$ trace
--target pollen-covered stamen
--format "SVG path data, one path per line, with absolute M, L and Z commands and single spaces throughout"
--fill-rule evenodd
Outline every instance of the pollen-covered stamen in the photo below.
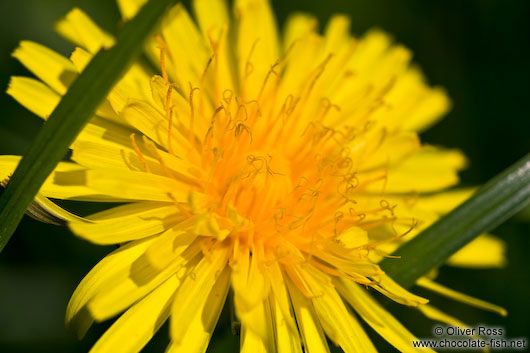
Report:
M 226 108 L 222 105 L 217 107 L 214 112 L 210 120 L 210 125 L 207 131 L 203 140 L 203 154 L 205 150 L 211 150 L 214 145 L 214 141 L 218 142 L 219 139 L 225 136 L 219 136 L 219 134 L 215 134 L 214 128 L 215 130 L 216 121 L 218 126 L 222 126 L 223 125 L 221 121 L 219 121 L 220 112 L 223 111 L 226 119 L 227 115 L 228 117 L 228 112 Z
M 279 77 L 279 73 L 274 70 L 281 64 L 279 63 L 281 62 L 277 61 L 271 66 L 270 70 L 267 73 L 264 80 L 259 92 L 257 100 L 259 101 L 261 98 L 264 90 L 271 75 L 273 75 L 277 77 Z
M 162 74 L 162 76 L 166 82 L 169 82 L 166 66 L 166 53 L 170 54 L 167 45 L 160 35 L 158 35 L 155 37 L 160 46 L 158 48 L 160 51 L 160 62 Z
M 140 161 L 144 168 L 145 172 L 151 173 L 151 171 L 145 159 L 136 142 L 134 133 L 133 132 L 130 136 L 131 143 Z
M 312 92 L 315 85 L 324 72 L 327 66 L 327 65 L 333 56 L 331 52 L 324 60 L 316 69 L 310 82 L 305 93 L 304 98 L 307 99 L 309 98 Z
M 181 213 L 190 219 L 194 219 L 192 217 L 194 216 L 193 212 L 186 207 L 187 206 L 182 203 L 177 201 L 177 200 L 171 192 L 168 192 L 168 196 L 172 201 L 173 203 Z
M 175 176 L 169 169 L 163 160 L 158 149 L 154 144 L 153 142 L 148 139 L 144 136 L 143 135 L 143 140 L 146 147 L 150 149 L 151 151 L 156 157 L 163 169 L 167 177 L 174 179 L 176 179 Z
M 329 114 L 332 109 L 338 112 L 341 112 L 341 107 L 336 104 L 332 103 L 330 99 L 326 97 L 321 98 L 322 108 L 322 112 L 319 117 L 318 121 L 324 123 L 325 120 L 327 115 Z
M 173 108 L 171 105 L 171 96 L 173 91 L 177 86 L 177 85 L 173 83 L 169 83 L 168 86 L 165 103 L 165 114 L 166 118 L 168 121 L 168 149 L 169 153 L 175 155 L 174 151 L 172 147 L 172 142 L 173 136 L 172 138 L 173 120 Z
M 200 83 L 201 81 L 201 87 L 205 87 L 205 82 L 208 71 L 216 55 L 215 52 L 214 54 L 210 56 L 205 67 L 201 76 Z
M 192 146 L 194 145 L 195 137 L 195 131 L 194 133 L 195 125 L 195 111 L 194 102 L 193 100 L 195 91 L 199 91 L 201 90 L 197 87 L 193 87 L 191 83 L 189 83 L 189 90 L 190 88 L 189 97 L 190 114 L 189 133 L 189 141 Z

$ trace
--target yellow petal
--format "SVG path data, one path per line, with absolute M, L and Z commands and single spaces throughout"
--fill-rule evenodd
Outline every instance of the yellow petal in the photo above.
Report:
M 450 211 L 459 205 L 471 196 L 476 190 L 476 188 L 460 188 L 462 189 L 457 189 L 434 194 L 432 195 L 422 195 L 413 203 L 415 207 L 426 209 L 435 212 L 439 214 L 444 214 Z
M 102 141 L 86 141 L 83 136 L 72 145 L 73 153 L 72 160 L 89 169 L 101 169 L 146 172 L 145 164 L 147 165 L 149 172 L 161 176 L 173 178 L 196 186 L 200 184 L 198 178 L 201 174 L 200 170 L 186 160 L 178 158 L 155 147 L 153 143 L 149 144 L 148 141 L 141 141 L 135 138 L 135 143 L 141 152 L 142 158 L 141 160 L 138 154 L 132 147 L 132 142 L 127 146 L 121 146 L 114 144 L 109 144 Z
M 193 8 L 204 38 L 209 42 L 213 52 L 211 56 L 212 60 L 208 65 L 208 69 L 205 76 L 203 71 L 201 80 L 204 88 L 209 88 L 208 93 L 213 97 L 214 101 L 220 101 L 224 98 L 223 94 L 230 91 L 234 94 L 236 85 L 234 83 L 235 75 L 233 62 L 232 45 L 229 30 L 230 19 L 229 19 L 226 0 L 195 0 L 193 3 Z
M 76 68 L 78 72 L 82 72 L 86 67 L 89 63 L 92 58 L 93 58 L 93 54 L 79 47 L 76 47 L 72 53 L 70 57 L 70 59 Z
M 119 148 L 131 148 L 132 145 L 130 136 L 134 131 L 122 125 L 117 124 L 108 120 L 97 117 L 93 117 L 85 126 L 74 142 L 73 147 L 78 142 L 83 141 L 87 141 L 100 144 L 107 144 Z
M 416 308 L 421 312 L 427 317 L 435 321 L 442 322 L 455 327 L 459 327 L 464 329 L 469 326 L 452 316 L 438 309 L 431 305 L 427 304 L 428 305 L 421 305 Z
M 412 348 L 411 342 L 417 339 L 414 335 L 409 332 L 406 328 L 387 311 L 375 300 L 368 294 L 366 289 L 362 288 L 357 284 L 345 279 L 335 279 L 334 282 L 341 295 L 353 308 L 357 314 L 385 339 L 401 352 L 415 352 L 416 350 Z M 431 352 L 433 350 L 425 350 Z
M 365 75 L 369 75 L 373 70 L 377 70 L 378 61 L 387 53 L 392 43 L 391 37 L 385 33 L 377 29 L 372 29 L 364 35 L 359 44 L 359 46 L 350 60 L 349 67 L 354 68 L 356 72 Z
M 186 333 L 180 342 L 172 341 L 166 352 L 167 353 L 202 353 L 206 352 L 212 333 L 221 313 L 229 288 L 230 276 L 228 267 L 226 267 L 217 279 L 210 293 L 202 304 L 200 310 L 195 313 L 193 318 L 186 327 L 183 327 Z
M 193 220 L 186 220 L 173 227 L 168 229 L 155 240 L 147 249 L 145 253 L 145 259 L 153 269 L 159 270 L 163 270 L 167 267 L 170 266 L 176 256 L 179 256 L 187 250 L 198 236 L 189 230 L 189 225 L 193 223 Z M 192 266 L 190 263 L 188 266 Z
M 176 276 L 172 276 L 147 296 L 139 302 L 135 304 L 120 317 L 101 337 L 91 349 L 90 353 L 102 353 L 106 352 L 111 353 L 140 351 L 149 341 L 167 319 L 169 315 L 171 306 L 171 300 L 178 286 L 179 282 Z
M 314 293 L 318 293 L 312 300 L 321 324 L 328 337 L 341 347 L 346 353 L 353 352 L 376 352 L 375 348 L 363 329 L 357 321 L 348 310 L 327 276 L 317 270 L 307 267 L 301 271 L 305 279 Z
M 286 283 L 287 281 L 290 296 L 295 313 L 296 319 L 304 344 L 305 352 L 310 353 L 318 353 L 329 352 L 329 348 L 319 320 L 311 301 L 301 293 L 291 281 L 287 278 Z
M 371 173 L 359 173 L 359 179 L 360 183 L 368 182 L 367 191 L 372 192 L 404 193 L 425 192 L 430 192 L 439 190 L 454 185 L 459 181 L 457 171 L 466 166 L 466 159 L 460 151 L 456 150 L 449 150 L 427 146 L 395 166 L 390 168 L 387 172 L 378 171 Z
M 12 56 L 16 58 L 33 73 L 40 79 L 61 95 L 65 93 L 68 87 L 78 75 L 73 64 L 66 58 L 46 47 L 30 41 L 22 41 L 17 49 L 13 52 Z
M 271 286 L 273 293 L 270 295 L 269 300 L 271 307 L 276 336 L 276 342 L 278 353 L 302 353 L 302 348 L 300 336 L 291 307 L 291 303 L 287 289 L 286 284 L 283 279 L 279 266 L 276 263 L 271 265 L 268 272 L 271 279 Z
M 79 337 L 83 337 L 86 331 L 92 325 L 93 320 L 86 308 L 87 303 L 98 293 L 101 285 L 110 279 L 114 278 L 119 280 L 128 275 L 127 269 L 129 265 L 138 259 L 145 250 L 151 243 L 154 239 L 145 239 L 145 240 L 133 242 L 117 249 L 105 257 L 88 273 L 75 290 L 68 304 L 65 319 L 67 325 L 77 333 Z
M 338 235 L 336 239 L 346 248 L 350 249 L 362 246 L 368 243 L 368 236 L 366 231 L 359 227 L 351 227 Z
M 12 77 L 7 92 L 21 104 L 34 113 L 46 120 L 58 104 L 61 97 L 60 95 L 40 81 L 31 78 L 21 77 Z M 118 121 L 116 114 L 112 111 L 109 111 L 110 107 L 106 101 L 98 109 L 96 113 L 99 117 L 100 116 Z M 80 52 L 77 49 L 74 54 Z
M 63 18 L 55 24 L 55 30 L 61 35 L 73 43 L 86 49 L 92 53 L 96 53 L 101 47 L 108 48 L 114 44 L 114 40 L 111 35 L 108 34 L 98 27 L 83 11 L 78 8 L 74 8 Z
M 120 170 L 146 172 L 145 167 L 142 160 L 139 159 L 138 154 L 133 150 L 131 142 L 131 147 L 118 146 L 90 141 L 75 141 L 72 147 L 73 151 L 72 160 L 90 169 L 99 169 Z M 141 148 L 143 158 L 151 172 L 158 175 L 165 175 L 164 170 L 156 160 L 147 154 L 145 148 Z
M 69 223 L 69 226 L 75 234 L 97 244 L 117 244 L 161 233 L 170 228 L 182 220 L 182 216 L 173 204 L 143 202 L 141 203 L 133 203 L 113 208 L 87 217 L 88 222 L 84 222 L 74 221 Z
M 406 305 L 412 306 L 416 306 L 428 303 L 427 299 L 417 296 L 411 293 L 402 287 L 385 274 L 381 274 L 376 278 L 378 285 L 372 287 L 382 293 L 391 299 L 399 303 Z
M 262 263 L 256 258 L 259 256 L 250 256 L 248 250 L 241 253 L 236 260 L 236 264 L 232 273 L 232 284 L 234 291 L 234 298 L 237 313 L 242 322 L 246 320 L 245 316 L 247 312 L 267 298 L 269 293 L 270 283 L 264 274 L 262 268 Z
M 31 78 L 23 77 L 11 77 L 9 85 L 7 90 L 7 94 L 11 95 L 14 99 L 29 110 L 43 119 L 47 119 L 59 102 L 60 96 L 47 86 L 40 81 Z
M 175 274 L 195 257 L 200 250 L 198 243 L 192 243 L 185 251 L 180 254 L 172 254 L 168 266 L 161 270 L 154 267 L 144 253 L 132 261 L 116 264 L 119 270 L 113 270 L 113 275 L 98 283 L 93 295 L 88 302 L 87 307 L 90 313 L 96 321 L 103 321 L 121 312 L 142 298 L 156 288 L 167 279 Z M 146 248 L 143 248 L 144 252 L 155 242 L 148 243 Z
M 441 285 L 425 277 L 421 277 L 421 278 L 417 280 L 416 284 L 422 287 L 426 288 L 439 294 L 457 301 L 489 311 L 497 313 L 502 316 L 506 316 L 507 312 L 504 308 L 456 291 Z
M 246 315 L 248 319 L 247 321 L 241 323 L 241 334 L 240 353 L 261 353 L 276 352 L 273 322 L 269 300 L 267 299 L 254 306 Z M 260 327 L 260 329 L 256 329 L 256 325 Z
M 350 23 L 351 21 L 349 17 L 344 15 L 333 15 L 328 22 L 324 33 L 325 45 L 324 51 L 327 53 L 336 53 L 343 47 L 349 44 L 352 40 L 350 33 Z
M 274 263 L 267 267 L 266 270 L 267 275 L 270 279 L 272 294 L 271 305 L 274 309 L 275 313 L 275 317 L 282 317 L 285 319 L 279 323 L 275 322 L 277 326 L 281 326 L 283 331 L 283 326 L 287 326 L 292 334 L 287 337 L 294 347 L 296 342 L 300 343 L 300 339 L 292 311 L 291 306 L 291 301 L 290 301 L 286 283 L 280 267 L 277 263 Z M 276 312 L 280 309 L 281 313 Z
M 429 91 L 429 93 L 419 102 L 418 102 L 413 111 L 404 122 L 404 128 L 414 131 L 424 131 L 430 127 L 443 117 L 443 115 L 449 111 L 451 107 L 451 103 L 449 97 L 444 89 L 435 87 Z
M 145 4 L 147 0 L 117 0 L 117 2 L 118 6 L 123 18 L 126 20 L 130 19 L 130 18 L 134 17 L 138 10 Z
M 86 219 L 69 212 L 42 195 L 42 194 L 38 193 L 35 197 L 34 202 L 36 202 L 45 212 L 50 214 L 54 217 L 66 222 L 86 222 Z
M 449 258 L 447 264 L 453 266 L 473 268 L 497 268 L 504 267 L 507 261 L 506 254 L 506 243 L 501 239 L 491 235 L 485 234 L 476 238 L 454 254 Z
M 103 116 L 121 124 L 127 124 L 119 115 L 130 98 L 139 99 L 151 102 L 151 96 L 149 88 L 147 84 L 152 74 L 151 70 L 143 64 L 139 62 L 134 62 L 129 68 L 125 74 L 112 89 L 106 98 L 105 102 L 99 108 L 98 115 Z M 77 47 L 72 54 L 70 59 L 75 66 L 78 72 L 82 72 L 94 55 L 81 48 Z M 112 114 L 102 115 L 102 109 L 107 104 Z
M 360 171 L 368 170 L 374 168 L 389 166 L 399 163 L 405 158 L 409 156 L 420 148 L 420 142 L 417 134 L 409 132 L 403 132 L 387 138 L 373 151 L 367 151 L 366 149 L 362 152 L 371 154 L 371 158 L 366 158 L 360 166 Z
M 267 74 L 272 66 L 279 58 L 279 47 L 276 23 L 268 0 L 236 0 L 234 4 L 237 18 L 238 37 L 237 46 L 237 57 L 239 65 L 239 74 L 242 81 L 242 89 L 243 99 L 247 100 L 256 99 Z
M 384 120 L 386 124 L 411 131 L 417 131 L 421 132 L 441 118 L 446 111 L 450 108 L 450 102 L 443 89 L 428 86 L 423 75 L 420 70 L 415 67 L 409 67 L 407 70 L 394 77 L 392 89 L 385 94 L 384 100 L 392 109 L 386 112 L 387 118 Z
M 85 172 L 87 172 L 85 168 L 76 164 L 67 162 L 60 162 L 50 176 L 46 179 L 39 192 L 44 196 L 49 198 L 78 200 L 87 201 L 96 201 L 113 202 L 123 200 L 123 198 L 104 195 L 96 189 L 87 186 L 86 181 Z M 13 174 L 13 173 L 21 158 L 20 156 L 14 156 L 4 155 L 0 157 L 0 177 L 2 180 Z
M 64 183 L 81 187 L 85 186 L 97 194 L 104 195 L 110 198 L 118 200 L 159 201 L 170 202 L 174 201 L 179 202 L 187 202 L 190 194 L 189 186 L 180 183 L 174 179 L 170 178 L 142 172 L 128 171 L 96 170 L 83 170 L 81 171 L 69 173 L 64 175 Z M 197 193 L 197 197 L 203 199 L 203 195 Z
M 211 30 L 222 28 L 224 25 L 229 23 L 229 19 L 226 0 L 194 0 L 192 3 L 195 14 L 201 29 L 206 38 L 207 38 Z
M 290 15 L 287 19 L 285 26 L 283 44 L 284 45 L 283 50 L 284 54 L 288 50 L 293 43 L 297 41 L 301 38 L 305 37 L 311 33 L 315 32 L 318 27 L 318 20 L 313 16 L 308 14 L 302 13 L 297 13 Z
M 210 252 L 209 256 L 204 258 L 195 266 L 191 265 L 187 267 L 188 272 L 175 297 L 174 304 L 172 310 L 170 326 L 170 335 L 173 342 L 181 342 L 186 335 L 186 328 L 195 315 L 203 306 L 218 278 L 223 272 L 227 263 L 228 255 L 227 249 L 218 247 L 209 250 Z
M 126 105 L 122 112 L 122 116 L 126 121 L 152 140 L 167 150 L 168 146 L 168 140 L 169 132 L 167 119 L 162 115 L 163 114 L 150 104 L 144 101 L 136 100 Z M 172 144 L 174 145 L 178 143 L 178 141 L 174 139 L 175 143 Z M 172 137 L 176 136 L 172 133 Z
M 169 51 L 166 56 L 167 71 L 171 80 L 177 83 L 184 96 L 188 97 L 190 90 L 190 84 L 194 87 L 199 87 L 200 83 L 201 77 L 206 67 L 211 55 L 211 50 L 208 44 L 197 28 L 195 24 L 182 4 L 178 4 L 169 10 L 168 15 L 164 18 L 162 28 L 162 34 Z M 214 16 L 218 15 L 214 12 L 210 12 Z

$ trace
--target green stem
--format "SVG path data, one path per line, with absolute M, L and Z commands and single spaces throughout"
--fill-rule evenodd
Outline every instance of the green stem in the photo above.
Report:
M 490 231 L 527 205 L 530 201 L 530 153 L 500 174 L 493 178 L 477 191 L 472 197 L 395 251 L 392 255 L 401 257 L 399 259 L 385 258 L 380 264 L 383 270 L 396 281 L 405 287 L 411 287 L 417 279 L 441 265 L 453 254 L 480 234 Z

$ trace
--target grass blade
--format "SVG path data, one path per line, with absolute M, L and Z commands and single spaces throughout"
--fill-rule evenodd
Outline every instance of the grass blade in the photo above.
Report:
M 392 255 L 401 256 L 401 259 L 385 258 L 380 264 L 383 270 L 399 283 L 406 287 L 412 286 L 418 278 L 445 262 L 450 256 L 477 236 L 494 228 L 523 208 L 530 202 L 530 153 L 503 172 L 492 179 L 477 191 L 472 197 L 398 249 Z
M 88 120 L 92 117 L 97 107 L 117 81 L 124 73 L 128 66 L 137 55 L 141 53 L 144 41 L 153 30 L 159 19 L 170 5 L 177 0 L 149 0 L 132 20 L 126 23 L 115 44 L 110 50 L 103 50 L 98 53 L 75 81 L 42 128 L 24 156 L 4 191 L 0 196 L 0 251 L 3 249 L 20 221 L 26 209 L 35 196 L 45 180 L 65 154 L 69 147 Z

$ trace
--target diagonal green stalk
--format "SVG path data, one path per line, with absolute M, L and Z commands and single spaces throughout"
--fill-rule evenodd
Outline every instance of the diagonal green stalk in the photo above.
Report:
M 418 278 L 444 263 L 450 256 L 477 236 L 494 228 L 530 203 L 530 153 L 500 174 L 493 178 L 477 191 L 472 197 L 395 251 L 392 255 L 401 257 L 400 259 L 386 258 L 380 264 L 383 270 L 396 281 L 405 287 L 411 287 Z
M 125 72 L 130 63 L 141 53 L 144 41 L 152 32 L 160 18 L 171 4 L 176 3 L 176 0 L 151 0 L 146 3 L 135 17 L 126 23 L 115 44 L 110 50 L 102 50 L 96 55 L 83 72 L 75 81 L 42 128 L 24 156 L 0 198 L 0 251 L 4 248 L 20 221 L 26 209 L 35 196 L 45 180 L 59 162 L 65 155 L 69 147 L 83 127 L 93 115 L 98 106 L 116 82 Z

